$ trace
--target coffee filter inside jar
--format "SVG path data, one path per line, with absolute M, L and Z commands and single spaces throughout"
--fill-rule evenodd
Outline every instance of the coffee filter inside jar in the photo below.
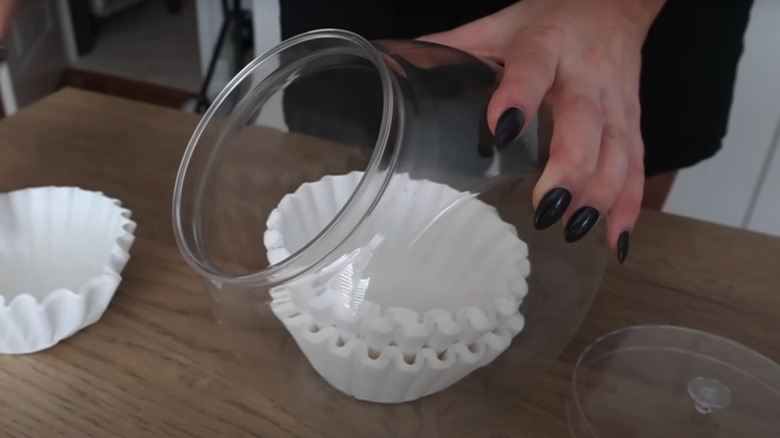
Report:
M 515 228 L 501 220 L 494 208 L 470 195 L 432 181 L 412 179 L 401 173 L 390 180 L 383 197 L 361 229 L 341 251 L 346 254 L 319 271 L 272 290 L 272 306 L 318 373 L 340 390 L 360 399 L 379 402 L 404 402 L 442 390 L 498 357 L 525 324 L 519 308 L 528 289 L 525 279 L 530 274 L 527 245 L 518 238 Z M 328 176 L 315 183 L 307 183 L 281 201 L 269 217 L 265 241 L 270 260 L 282 260 L 314 236 L 354 190 L 361 177 L 359 171 L 344 175 Z

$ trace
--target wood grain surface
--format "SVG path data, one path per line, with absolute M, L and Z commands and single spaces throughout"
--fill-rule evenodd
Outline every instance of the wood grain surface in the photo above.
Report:
M 182 154 L 197 121 L 195 116 L 169 109 L 71 89 L 65 89 L 0 122 L 0 191 L 45 185 L 75 185 L 104 192 L 123 201 L 138 222 L 137 239 L 120 288 L 102 319 L 51 349 L 25 356 L 0 356 L 0 437 L 344 437 L 357 430 L 339 422 L 349 411 L 329 418 L 321 413 L 306 417 L 270 396 L 270 392 L 307 393 L 301 382 L 270 381 L 260 369 L 250 369 L 235 359 L 213 319 L 198 275 L 185 264 L 174 242 L 171 217 L 172 187 Z M 780 333 L 775 329 L 780 311 L 779 277 L 780 239 L 646 210 L 634 232 L 629 260 L 622 267 L 611 259 L 600 291 L 581 329 L 559 359 L 525 397 L 517 398 L 495 417 L 468 436 L 491 438 L 561 438 L 569 436 L 565 411 L 574 363 L 587 344 L 611 330 L 638 324 L 674 324 L 711 331 L 751 346 L 775 360 L 780 360 Z M 447 412 L 439 412 L 440 419 L 406 431 L 404 437 L 453 436 Z M 411 408 L 375 426 L 372 436 L 391 436 L 392 424 L 413 424 L 424 414 Z M 353 422 L 370 421 L 355 411 Z M 333 411 L 345 410 L 344 406 L 330 406 Z

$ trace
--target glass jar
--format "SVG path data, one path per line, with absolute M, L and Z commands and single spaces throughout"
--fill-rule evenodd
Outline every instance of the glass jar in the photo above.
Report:
M 257 384 L 276 404 L 317 429 L 340 436 L 472 436 L 496 414 L 516 402 L 561 352 L 578 328 L 600 284 L 606 261 L 603 226 L 599 226 L 577 243 L 565 243 L 561 228 L 534 230 L 531 192 L 547 159 L 552 124 L 544 111 L 512 145 L 497 151 L 486 122 L 486 107 L 503 74 L 499 65 L 452 48 L 419 41 L 369 41 L 343 30 L 319 30 L 292 38 L 250 63 L 228 84 L 202 118 L 186 150 L 175 186 L 174 230 L 184 258 L 202 276 L 216 318 L 237 354 L 257 377 Z

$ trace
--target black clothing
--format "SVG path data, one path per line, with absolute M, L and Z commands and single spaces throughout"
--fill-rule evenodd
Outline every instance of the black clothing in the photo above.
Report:
M 643 50 L 640 95 L 642 110 L 641 128 L 645 146 L 646 175 L 650 176 L 690 166 L 710 157 L 718 151 L 726 130 L 738 63 L 743 49 L 743 39 L 753 0 L 668 0 L 651 28 Z M 404 39 L 451 29 L 499 10 L 517 0 L 358 0 L 284 0 L 280 2 L 282 35 L 284 39 L 311 30 L 323 28 L 338 28 L 352 31 L 368 39 L 400 38 Z

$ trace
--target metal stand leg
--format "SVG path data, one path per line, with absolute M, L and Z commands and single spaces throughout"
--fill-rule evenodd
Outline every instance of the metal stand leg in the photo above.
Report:
M 224 19 L 214 48 L 212 53 L 207 72 L 197 97 L 195 111 L 202 114 L 210 105 L 207 94 L 222 47 L 232 26 L 232 39 L 234 50 L 234 73 L 238 73 L 244 66 L 244 55 L 246 48 L 244 33 L 248 29 L 251 33 L 251 21 L 242 9 L 240 0 L 233 0 L 233 4 L 232 11 L 228 4 L 228 0 L 221 0 Z

